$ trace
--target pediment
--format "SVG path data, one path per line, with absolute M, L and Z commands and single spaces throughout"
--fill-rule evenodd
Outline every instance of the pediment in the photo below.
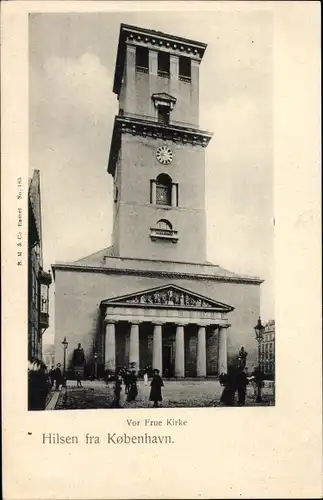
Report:
M 126 295 L 105 300 L 101 302 L 101 306 L 116 305 L 120 305 L 161 308 L 182 308 L 215 310 L 221 312 L 229 312 L 234 309 L 232 306 L 219 302 L 176 285 L 165 285 L 163 286 Z
M 156 93 L 152 94 L 152 99 L 155 100 L 161 100 L 174 103 L 178 100 L 173 96 L 165 92 L 161 92 L 163 93 Z

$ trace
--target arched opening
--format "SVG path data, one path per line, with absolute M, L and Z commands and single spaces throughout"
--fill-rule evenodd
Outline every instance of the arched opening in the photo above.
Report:
M 157 222 L 156 227 L 161 230 L 172 230 L 173 228 L 171 223 L 165 219 L 162 219 Z
M 163 173 L 158 176 L 156 180 L 156 203 L 160 205 L 171 205 L 172 187 L 172 180 L 168 174 Z

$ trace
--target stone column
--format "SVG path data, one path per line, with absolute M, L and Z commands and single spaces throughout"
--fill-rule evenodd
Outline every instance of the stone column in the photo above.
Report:
M 139 322 L 133 322 L 131 323 L 130 336 L 130 347 L 129 362 L 131 363 L 135 363 L 135 367 L 138 372 L 139 368 Z
M 162 324 L 156 323 L 154 324 L 153 339 L 153 364 L 152 368 L 155 369 L 159 369 L 162 375 Z
M 152 204 L 156 204 L 156 182 L 154 179 L 151 183 L 152 195 Z
M 206 376 L 206 331 L 205 326 L 203 326 L 199 325 L 198 332 L 197 353 L 197 376 L 204 377 Z
M 192 123 L 198 126 L 199 122 L 199 61 L 192 59 L 191 62 L 191 109 Z
M 170 54 L 170 94 L 177 98 L 178 98 L 179 94 L 179 56 Z M 181 118 L 179 114 L 178 116 L 178 111 L 176 105 L 175 106 L 174 110 L 171 114 L 170 117 L 170 121 L 175 120 L 179 120 L 180 122 Z
M 153 102 L 151 98 L 151 95 L 156 92 L 155 87 L 156 89 L 156 81 L 158 70 L 158 52 L 154 50 L 150 49 L 149 50 L 149 102 L 150 116 L 155 117 L 153 118 L 157 119 L 158 114 Z
M 219 345 L 218 366 L 218 370 L 219 374 L 223 373 L 227 373 L 227 328 L 225 327 L 219 327 Z
M 177 206 L 177 185 L 173 183 L 172 185 L 171 202 L 172 206 L 175 207 Z
M 185 375 L 185 364 L 184 341 L 184 325 L 178 323 L 176 332 L 175 351 L 175 376 L 178 377 L 184 377 Z
M 105 370 L 110 370 L 115 371 L 116 365 L 116 352 L 115 329 L 115 322 L 108 320 L 105 329 L 105 356 L 104 358 Z
M 136 47 L 131 45 L 126 44 L 126 63 L 125 94 L 126 92 L 125 99 L 125 111 L 131 113 L 136 113 L 136 93 L 135 89 L 136 85 L 136 76 L 135 72 L 136 56 Z

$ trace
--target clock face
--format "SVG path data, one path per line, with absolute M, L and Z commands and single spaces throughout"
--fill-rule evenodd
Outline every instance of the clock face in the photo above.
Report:
M 157 159 L 161 164 L 166 165 L 170 164 L 172 161 L 173 157 L 173 153 L 171 149 L 167 146 L 161 146 L 157 148 L 156 155 Z

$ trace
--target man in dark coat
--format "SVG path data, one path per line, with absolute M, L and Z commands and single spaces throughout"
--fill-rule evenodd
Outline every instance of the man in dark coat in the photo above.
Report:
M 129 388 L 128 392 L 127 401 L 135 401 L 136 398 L 138 394 L 137 383 L 137 378 L 135 370 L 132 370 L 129 377 Z
M 46 371 L 46 366 L 41 360 L 35 360 L 31 362 L 28 371 L 28 410 L 44 410 L 46 405 L 46 401 L 48 394 L 50 390 L 50 385 Z
M 58 391 L 61 384 L 63 384 L 63 378 L 61 370 L 61 365 L 62 364 L 58 363 L 56 369 L 55 368 L 54 373 L 55 387 L 56 391 Z
M 153 408 L 154 407 L 158 407 L 158 402 L 162 402 L 162 398 L 161 387 L 165 385 L 164 384 L 162 379 L 159 374 L 159 370 L 154 368 L 153 373 L 153 378 L 150 385 L 151 387 L 150 396 L 149 400 L 154 402 Z
M 125 370 L 123 377 L 123 379 L 125 386 L 125 394 L 128 394 L 130 389 L 131 378 L 131 374 L 129 370 Z
M 114 394 L 115 396 L 112 405 L 113 408 L 120 408 L 120 396 L 122 389 L 122 378 L 121 373 L 119 373 L 116 378 L 114 390 Z
M 51 387 L 55 386 L 54 385 L 55 379 L 55 370 L 54 366 L 52 366 L 49 373 L 50 383 L 51 381 Z
M 236 383 L 238 395 L 238 402 L 239 406 L 244 406 L 245 404 L 246 392 L 246 388 L 249 382 L 247 376 L 247 375 L 244 369 L 241 369 L 238 373 L 236 379 Z

